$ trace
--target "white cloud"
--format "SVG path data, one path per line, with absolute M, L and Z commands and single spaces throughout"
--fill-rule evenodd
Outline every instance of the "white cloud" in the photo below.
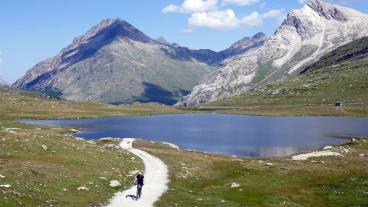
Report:
M 222 8 L 228 4 L 234 4 L 239 6 L 243 6 L 250 5 L 256 3 L 260 3 L 265 5 L 264 1 L 258 0 L 184 0 L 182 4 L 178 6 L 179 5 L 170 4 L 161 10 L 164 13 L 170 13 L 174 12 L 185 13 L 190 13 L 191 15 L 188 20 L 188 25 L 192 27 L 205 27 L 217 30 L 222 30 L 236 28 L 242 25 L 247 26 L 258 26 L 262 24 L 264 19 L 270 18 L 279 19 L 284 16 L 284 10 L 282 9 L 277 10 L 277 9 L 262 13 L 255 11 L 244 17 L 238 18 L 235 13 L 232 9 L 225 9 L 221 10 L 218 8 Z M 179 32 L 193 32 L 193 29 L 184 29 Z
M 275 10 L 271 10 L 265 13 L 264 12 L 262 16 L 265 18 L 272 18 L 284 16 L 284 9 L 273 9 Z
M 308 0 L 299 0 L 297 1 L 301 4 L 305 4 Z
M 189 19 L 187 23 L 191 26 L 200 27 L 207 27 L 213 29 L 220 30 L 231 29 L 236 28 L 242 25 L 250 27 L 254 27 L 263 24 L 264 19 L 279 19 L 284 16 L 284 9 L 275 10 L 271 10 L 265 13 L 253 12 L 250 14 L 241 18 L 238 18 L 233 10 L 228 9 L 226 10 L 218 10 L 207 12 L 193 13 Z
M 219 10 L 207 12 L 193 13 L 189 19 L 188 22 L 189 25 L 199 27 L 206 27 L 218 30 L 229 29 L 238 27 L 240 23 L 233 10 L 229 9 L 225 10 Z
M 257 12 L 252 12 L 250 15 L 246 16 L 243 17 L 241 21 L 244 25 L 249 26 L 257 26 L 262 24 L 263 22 L 263 20 L 262 15 Z
M 258 0 L 223 0 L 223 3 L 231 4 L 235 4 L 241 6 L 247 6 L 252 4 L 257 3 L 260 1 Z
M 216 9 L 218 4 L 218 0 L 185 0 L 181 6 L 181 11 L 184 12 L 200 12 L 214 10 Z
M 162 12 L 165 13 L 170 13 L 177 12 L 179 8 L 177 5 L 169 4 L 171 5 L 169 5 L 162 9 Z
M 202 12 L 207 11 L 216 10 L 219 2 L 218 0 L 184 0 L 184 1 L 180 6 L 172 4 L 169 5 L 162 9 L 162 12 L 165 13 L 171 13 L 176 12 L 187 13 Z

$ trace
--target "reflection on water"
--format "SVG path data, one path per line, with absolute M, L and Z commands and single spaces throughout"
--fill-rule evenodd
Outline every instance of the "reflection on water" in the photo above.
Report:
M 84 130 L 76 136 L 88 139 L 95 139 L 105 137 L 133 137 L 156 141 L 161 141 L 173 143 L 184 149 L 199 151 L 224 153 L 230 155 L 260 157 L 278 156 L 289 155 L 299 151 L 315 149 L 328 145 L 341 144 L 346 142 L 346 138 L 368 135 L 368 118 L 334 117 L 277 117 L 230 115 L 216 114 L 182 114 L 180 115 L 166 115 L 94 119 L 76 120 L 66 120 L 22 121 L 26 123 L 53 125 L 66 125 L 80 128 Z
M 294 154 L 302 150 L 307 150 L 305 149 L 289 146 L 287 147 L 243 147 L 235 148 L 234 150 L 235 154 L 240 154 L 244 156 L 255 157 L 265 157 L 280 156 L 284 156 Z

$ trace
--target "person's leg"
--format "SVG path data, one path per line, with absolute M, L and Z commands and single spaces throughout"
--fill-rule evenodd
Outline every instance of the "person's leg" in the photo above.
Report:
M 136 200 L 138 200 L 139 196 L 139 184 L 137 184 L 137 189 L 136 196 Z
M 139 185 L 138 194 L 138 198 L 142 197 L 141 196 L 142 190 L 142 185 Z

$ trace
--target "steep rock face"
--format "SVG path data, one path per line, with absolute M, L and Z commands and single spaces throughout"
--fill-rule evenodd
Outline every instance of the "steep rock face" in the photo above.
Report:
M 120 19 L 109 19 L 103 21 L 83 35 L 77 38 L 57 55 L 39 63 L 12 85 L 18 88 L 38 91 L 71 100 L 84 100 L 108 103 L 131 103 L 136 101 L 145 102 L 158 102 L 168 104 L 173 104 L 181 97 L 188 93 L 195 85 L 217 65 L 223 60 L 222 55 L 210 50 L 192 50 L 165 42 L 161 40 L 154 40 L 149 37 L 128 23 Z
M 368 36 L 363 38 L 353 41 L 334 50 L 321 57 L 318 61 L 308 66 L 298 75 L 286 80 L 268 84 L 250 91 L 244 95 L 236 96 L 220 100 L 210 104 L 217 106 L 241 106 L 264 105 L 314 104 L 334 104 L 337 102 L 342 102 L 345 104 L 361 104 L 368 101 Z
M 212 102 L 221 99 L 245 93 L 251 89 L 258 87 L 270 82 L 282 80 L 294 75 L 298 74 L 303 67 L 312 63 L 328 52 L 342 45 L 367 35 L 368 29 L 368 15 L 359 12 L 352 9 L 334 5 L 317 0 L 313 0 L 301 9 L 291 11 L 273 36 L 268 39 L 262 46 L 255 50 L 251 50 L 241 55 L 230 58 L 225 61 L 224 66 L 217 70 L 193 89 L 190 95 L 186 96 L 178 105 L 189 106 Z

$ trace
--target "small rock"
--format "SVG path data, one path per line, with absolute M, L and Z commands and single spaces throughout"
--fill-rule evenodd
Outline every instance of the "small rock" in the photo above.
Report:
M 331 146 L 326 146 L 322 149 L 325 150 L 330 150 L 334 148 Z
M 221 200 L 221 203 L 225 203 L 226 201 L 225 200 Z
M 10 188 L 12 186 L 8 184 L 4 184 L 6 185 L 0 185 L 0 187 L 6 188 Z
M 273 166 L 275 164 L 271 163 L 266 163 L 267 166 Z
M 136 158 L 135 157 L 131 157 L 130 160 L 134 161 Z
M 240 184 L 233 182 L 230 187 L 231 188 L 236 188 L 240 187 Z
M 99 179 L 103 180 L 107 180 L 107 178 L 105 177 L 99 177 Z
M 115 180 L 111 180 L 109 186 L 115 188 L 116 187 L 120 187 L 121 185 L 121 183 L 119 181 Z
M 87 143 L 94 145 L 96 145 L 96 142 L 92 140 L 88 140 Z
M 356 142 L 357 141 L 354 137 L 353 139 L 352 137 L 351 142 Z
M 104 148 L 109 149 L 119 149 L 120 147 L 118 145 L 114 144 L 107 144 L 103 145 Z
M 46 145 L 42 144 L 41 147 L 44 148 L 42 149 L 46 151 L 48 148 Z
M 359 157 L 364 157 L 366 155 L 362 154 L 359 154 Z
M 68 190 L 65 188 L 61 189 L 65 192 Z
M 87 187 L 83 186 L 79 187 L 76 189 L 79 191 L 89 191 L 89 189 Z
M 0 174 L 0 178 L 2 179 L 6 177 L 7 176 L 4 176 Z

